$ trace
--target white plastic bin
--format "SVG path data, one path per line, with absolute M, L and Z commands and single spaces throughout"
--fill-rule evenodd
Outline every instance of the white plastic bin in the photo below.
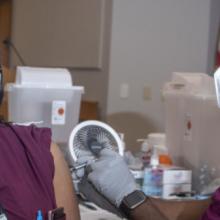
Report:
M 35 122 L 43 121 L 37 125 L 43 127 L 50 127 L 52 130 L 52 140 L 58 143 L 67 143 L 70 133 L 74 126 L 78 123 L 81 98 L 82 93 L 84 92 L 84 88 L 79 86 L 72 86 L 72 83 L 70 73 L 65 69 L 38 68 L 22 67 L 18 67 L 16 75 L 16 83 L 7 84 L 6 88 L 8 92 L 8 111 L 9 121 L 18 123 Z
M 220 175 L 219 157 L 220 153 L 220 110 L 217 106 L 217 102 L 216 98 L 213 78 L 206 74 L 198 73 L 174 73 L 173 76 L 172 81 L 166 84 L 163 91 L 165 102 L 165 114 L 166 118 L 165 127 L 167 138 L 167 145 L 170 153 L 176 165 L 183 166 L 193 171 L 193 188 L 200 191 L 204 185 L 207 184 L 216 177 Z

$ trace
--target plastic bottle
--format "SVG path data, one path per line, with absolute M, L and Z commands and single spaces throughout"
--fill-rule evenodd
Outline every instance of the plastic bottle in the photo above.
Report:
M 159 158 L 157 145 L 153 146 L 153 152 L 150 159 L 150 166 L 153 168 L 157 168 L 159 165 Z
M 166 145 L 166 135 L 163 133 L 150 133 L 148 136 L 148 142 L 150 146 L 151 147 L 155 147 L 153 148 L 157 149 L 157 152 L 159 160 L 159 164 L 162 165 L 172 165 L 172 161 L 171 158 L 168 153 L 168 149 Z
M 167 147 L 164 145 L 156 145 L 155 147 L 157 148 L 159 160 L 159 164 L 162 165 L 171 165 L 173 164 L 170 156 L 169 156 Z
M 139 157 L 139 158 L 142 162 L 144 167 L 148 166 L 150 163 L 151 154 L 151 150 L 152 150 L 149 144 L 148 145 L 148 140 L 146 139 L 138 139 L 137 142 L 142 142 L 140 151 L 137 156 Z

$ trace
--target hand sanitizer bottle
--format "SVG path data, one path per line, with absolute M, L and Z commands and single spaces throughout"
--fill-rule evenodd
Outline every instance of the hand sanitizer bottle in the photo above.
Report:
M 162 194 L 162 179 L 163 171 L 159 166 L 159 158 L 156 146 L 153 146 L 153 153 L 150 160 L 150 165 L 144 169 L 144 178 L 143 185 L 142 189 L 145 194 L 149 196 L 153 196 L 160 197 Z

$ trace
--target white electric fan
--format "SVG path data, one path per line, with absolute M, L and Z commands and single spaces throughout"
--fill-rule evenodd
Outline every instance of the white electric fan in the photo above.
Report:
M 77 163 L 80 158 L 86 155 L 89 156 L 93 157 L 94 160 L 98 159 L 100 151 L 105 148 L 110 149 L 117 152 L 122 156 L 124 151 L 122 142 L 117 132 L 111 127 L 105 123 L 99 121 L 93 120 L 90 120 L 82 122 L 75 126 L 71 133 L 69 140 L 69 149 L 71 156 L 73 159 L 73 161 Z M 78 168 L 79 167 L 86 165 L 86 163 L 81 165 L 78 164 Z
M 122 157 L 124 152 L 122 141 L 116 131 L 108 125 L 102 122 L 94 120 L 89 120 L 80 123 L 74 127 L 71 133 L 69 140 L 69 147 L 70 155 L 74 161 L 72 169 L 72 173 L 73 181 L 75 187 L 76 193 L 82 196 L 88 200 L 105 209 L 120 216 L 121 215 L 117 208 L 106 199 L 103 195 L 96 191 L 92 184 L 87 181 L 87 177 L 84 172 L 83 176 L 78 176 L 78 172 L 88 165 L 91 161 L 96 162 L 99 158 L 100 151 L 103 149 L 109 149 L 119 153 Z M 80 162 L 82 158 L 86 159 L 87 161 Z

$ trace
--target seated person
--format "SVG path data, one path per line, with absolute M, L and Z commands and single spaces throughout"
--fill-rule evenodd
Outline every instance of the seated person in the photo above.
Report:
M 56 145 L 51 142 L 51 130 L 47 128 L 38 128 L 34 125 L 28 126 L 24 126 L 8 123 L 0 123 L 1 146 L 0 163 L 0 173 L 1 177 L 0 182 L 0 205 L 4 208 L 8 220 L 25 220 L 36 219 L 37 211 L 41 210 L 45 220 L 47 220 L 47 212 L 57 207 L 64 207 L 67 220 L 78 220 L 80 219 L 77 201 L 74 193 L 72 181 L 65 161 L 63 156 Z M 166 209 L 166 204 L 157 204 L 157 201 L 138 195 L 138 200 L 134 200 L 133 196 L 134 205 L 132 209 L 123 206 L 128 196 L 133 194 L 136 190 L 136 184 L 125 163 L 122 158 L 116 153 L 110 150 L 105 149 L 101 151 L 99 160 L 90 164 L 90 171 L 88 175 L 88 179 L 99 192 L 129 219 L 140 220 L 150 219 L 155 220 L 167 220 L 166 212 L 161 212 L 160 210 Z M 92 202 L 97 195 L 90 190 L 85 193 Z M 215 218 L 203 218 L 206 220 Z M 98 205 L 102 206 L 102 202 Z
M 0 190 L 0 219 L 7 219 L 3 217 L 6 215 L 8 220 L 36 220 L 39 209 L 42 214 L 44 220 L 47 220 L 47 215 L 49 211 L 58 207 L 64 207 L 66 215 L 66 220 L 80 220 L 79 212 L 71 177 L 70 177 L 68 168 L 62 154 L 57 146 L 51 142 L 51 130 L 47 128 L 38 128 L 34 125 L 28 126 L 22 126 L 11 123 L 7 123 L 0 121 Z M 0 104 L 2 103 L 3 95 L 3 73 L 0 67 Z
M 120 210 L 121 216 L 128 219 L 139 220 L 168 220 L 165 214 L 161 212 L 156 203 L 152 199 L 148 199 L 143 193 L 137 190 L 137 187 L 134 179 L 122 157 L 117 153 L 108 149 L 104 149 L 100 152 L 100 156 L 98 160 L 94 162 L 91 162 L 87 168 L 88 172 L 88 176 L 85 178 L 83 180 L 79 186 L 80 191 L 88 198 L 88 200 L 92 201 L 101 207 L 105 209 L 110 210 L 118 214 Z M 132 196 L 130 201 L 127 201 L 133 205 L 129 207 L 124 206 L 125 202 L 130 195 Z M 85 158 L 81 157 L 79 162 L 84 162 L 89 159 L 86 155 Z M 78 175 L 80 178 L 80 175 L 84 176 L 84 172 L 82 170 L 78 170 Z M 91 182 L 96 190 L 93 191 L 91 187 L 88 186 Z M 116 207 L 116 210 L 112 209 L 111 203 Z M 106 204 L 105 199 L 110 202 L 110 205 Z M 99 197 L 98 192 L 104 197 Z
M 118 208 L 128 219 L 139 220 L 166 220 L 170 219 L 181 220 L 199 220 L 202 214 L 209 203 L 209 199 L 192 206 L 199 210 L 195 212 L 188 213 L 188 210 L 191 209 L 192 203 L 185 207 L 185 203 L 166 200 L 156 199 L 151 197 L 147 197 L 137 190 L 134 179 L 122 157 L 115 152 L 104 148 L 100 153 L 99 159 L 95 162 L 91 162 L 87 169 L 88 171 L 87 177 L 88 181 L 84 183 L 80 186 L 80 189 L 89 200 L 93 201 L 100 206 L 107 209 L 103 204 L 102 198 L 97 199 L 97 192 L 91 190 L 87 185 L 91 182 L 96 190 L 101 193 L 104 197 Z M 202 220 L 211 220 L 220 219 L 220 213 L 218 209 L 218 205 L 213 206 L 213 210 L 209 209 L 205 213 L 213 218 L 204 217 Z M 81 158 L 82 162 L 89 159 L 85 155 L 85 158 Z M 81 170 L 78 175 L 83 174 Z M 210 210 L 212 214 L 210 215 Z

